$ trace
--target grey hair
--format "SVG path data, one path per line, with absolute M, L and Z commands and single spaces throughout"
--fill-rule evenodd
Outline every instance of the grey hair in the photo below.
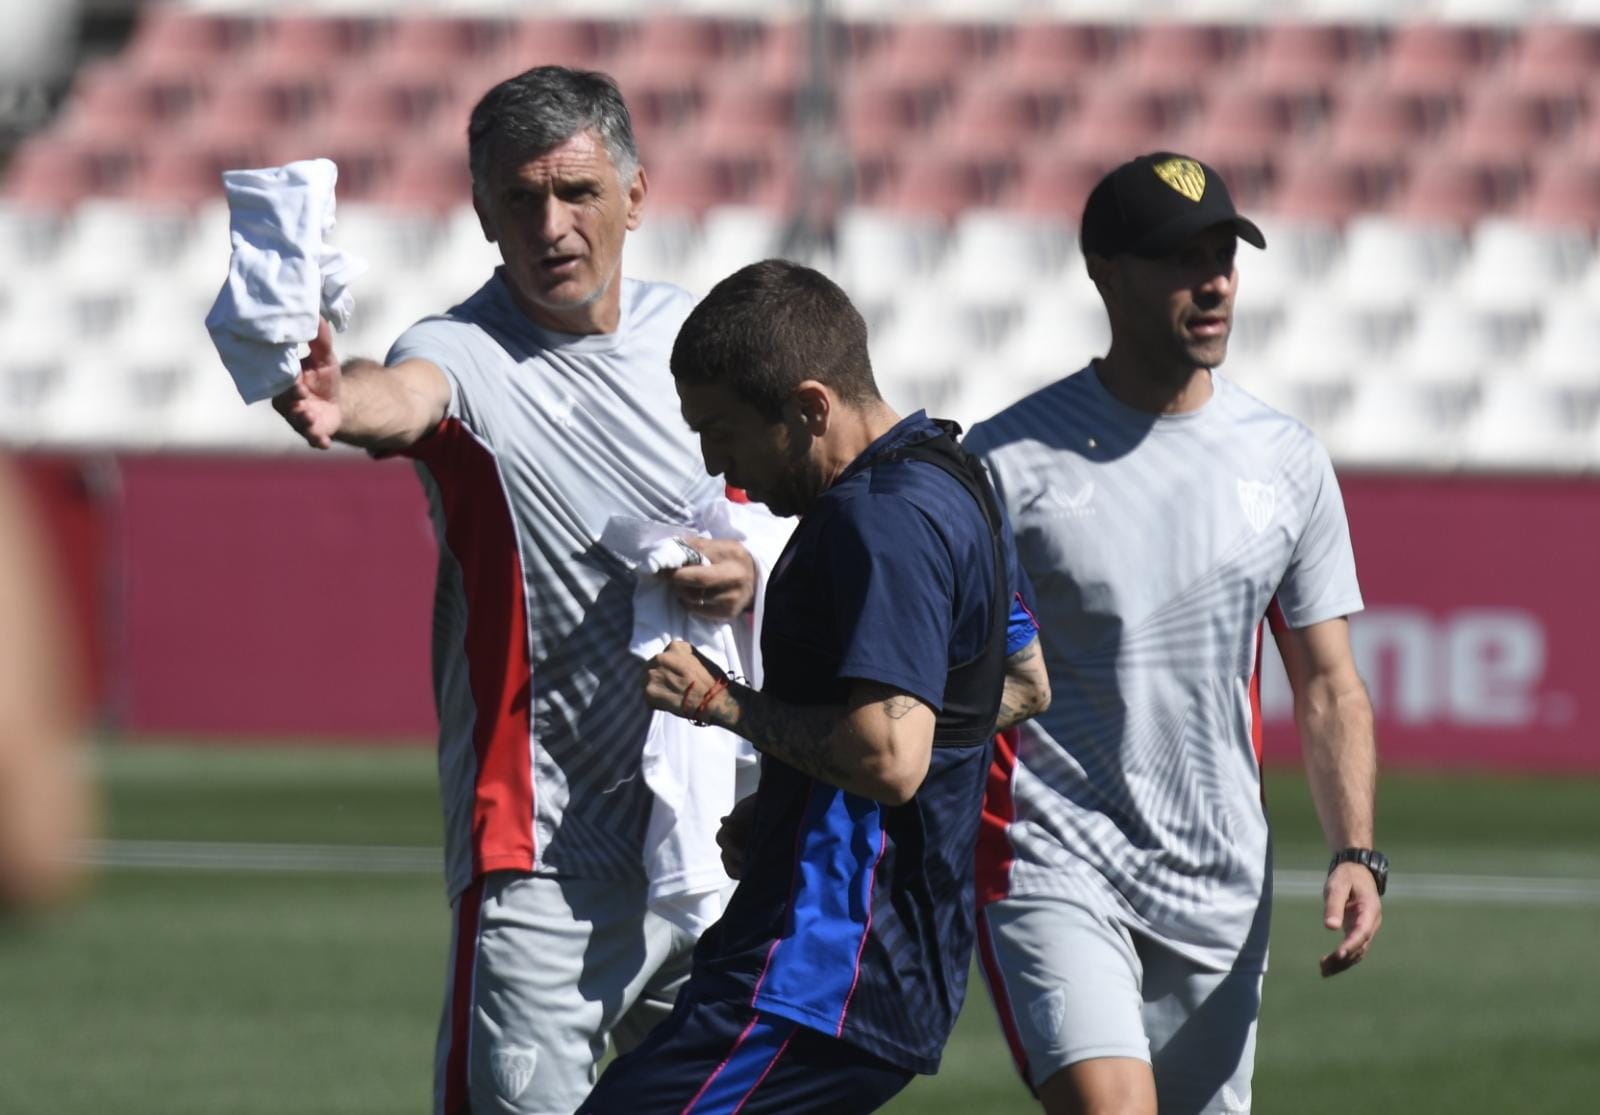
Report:
M 535 158 L 584 131 L 594 130 L 602 141 L 625 189 L 629 187 L 640 164 L 629 111 L 614 80 L 602 73 L 549 65 L 533 68 L 492 87 L 473 108 L 468 128 L 469 162 L 474 191 L 481 195 L 487 186 L 491 161 L 496 157 L 522 163 Z

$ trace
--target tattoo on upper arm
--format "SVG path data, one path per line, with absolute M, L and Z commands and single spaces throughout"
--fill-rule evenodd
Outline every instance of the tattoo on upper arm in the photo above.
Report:
M 885 713 L 891 720 L 900 720 L 914 711 L 920 702 L 915 698 L 905 694 L 897 694 L 885 699 L 882 703 Z
M 1007 669 L 1015 668 L 1040 656 L 1040 647 L 1038 638 L 1033 638 L 1026 646 L 1007 657 Z

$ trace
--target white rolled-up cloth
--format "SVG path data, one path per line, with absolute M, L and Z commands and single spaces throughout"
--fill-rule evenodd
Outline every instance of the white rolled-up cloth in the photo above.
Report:
M 227 278 L 206 319 L 207 329 L 242 398 L 249 404 L 276 395 L 291 387 L 299 373 L 299 345 L 315 338 L 319 317 L 326 317 L 338 332 L 347 328 L 355 306 L 350 286 L 368 265 L 326 241 L 335 223 L 337 167 L 330 159 L 310 159 L 270 168 L 225 171 L 222 178 L 230 214 L 231 255 Z

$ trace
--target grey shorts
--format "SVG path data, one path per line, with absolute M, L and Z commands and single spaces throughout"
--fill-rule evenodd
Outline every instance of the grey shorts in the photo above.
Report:
M 1153 938 L 1136 933 L 1120 919 L 1066 898 L 1051 896 L 1007 897 L 984 908 L 979 919 L 981 966 L 1020 1072 L 1035 1089 L 1070 1064 L 1098 1057 L 1132 1057 L 1152 1064 L 1161 1115 L 1236 1115 L 1249 1112 L 1262 972 L 1220 971 L 1198 965 Z
M 464 892 L 454 904 L 450 960 L 435 1060 L 434 1115 L 509 1113 L 516 1115 L 571 1115 L 592 1088 L 608 1036 L 625 1052 L 668 1015 L 690 968 L 694 936 L 647 909 L 645 884 L 500 873 L 489 874 Z

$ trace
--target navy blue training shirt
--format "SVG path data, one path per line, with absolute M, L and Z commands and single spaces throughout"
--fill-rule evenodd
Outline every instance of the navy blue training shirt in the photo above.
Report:
M 741 881 L 721 920 L 701 938 L 688 995 L 729 998 L 834 1036 L 913 1072 L 934 1073 L 964 997 L 973 936 L 974 846 L 992 747 L 934 747 L 927 777 L 911 801 L 895 808 L 852 794 L 766 756 Z M 983 511 L 956 479 L 925 461 L 873 462 L 878 454 L 936 436 L 940 430 L 920 412 L 904 419 L 866 450 L 802 517 L 768 585 L 762 636 L 766 693 L 790 705 L 840 705 L 856 680 L 885 683 L 940 708 L 947 674 L 982 653 L 992 629 L 994 550 Z M 1002 536 L 1013 600 L 1006 654 L 1030 643 L 1037 630 L 1022 602 L 1026 589 L 1007 525 Z

